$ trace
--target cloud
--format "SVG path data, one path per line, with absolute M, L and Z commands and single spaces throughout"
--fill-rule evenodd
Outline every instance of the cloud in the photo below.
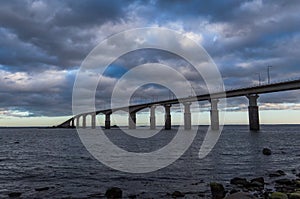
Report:
M 259 75 L 263 83 L 267 81 L 267 66 L 271 65 L 271 81 L 281 80 L 300 77 L 300 53 L 299 49 L 300 41 L 300 17 L 298 13 L 300 8 L 300 1 L 268 1 L 256 0 L 243 2 L 237 1 L 215 1 L 204 2 L 191 0 L 186 2 L 165 0 L 161 1 L 96 1 L 92 0 L 84 1 L 55 1 L 30 0 L 21 2 L 13 0 L 1 2 L 0 11 L 0 92 L 1 96 L 0 105 L 2 113 L 18 115 L 23 114 L 53 116 L 71 114 L 72 90 L 76 73 L 83 60 L 94 47 L 105 38 L 124 30 L 147 26 L 172 28 L 182 33 L 204 47 L 214 60 L 218 66 L 224 79 L 226 88 L 230 88 L 257 85 Z M 189 64 L 180 58 L 170 53 L 148 49 L 132 52 L 117 59 L 105 73 L 102 84 L 98 87 L 96 95 L 97 106 L 104 107 L 117 80 L 123 74 L 136 65 L 148 63 L 160 63 L 172 66 L 191 82 L 194 87 L 204 93 L 205 87 L 202 77 L 198 76 Z M 299 103 L 298 92 L 287 92 L 283 98 L 281 94 L 276 94 L 261 96 L 260 101 L 265 109 L 274 109 L 278 108 L 289 109 Z M 148 97 L 154 95 L 168 98 L 168 93 L 164 88 L 148 84 L 135 94 L 140 97 L 144 95 Z M 100 54 L 103 58 L 108 59 L 112 58 L 111 49 L 116 48 L 123 49 L 133 44 L 128 41 L 134 37 L 140 43 L 144 42 L 141 38 L 135 35 L 127 35 L 123 40 L 123 46 L 108 45 L 105 51 Z M 160 43 L 179 48 L 188 47 L 187 43 L 181 42 L 182 46 L 176 46 L 174 40 L 161 34 Z M 233 99 L 228 101 L 234 112 L 238 103 L 238 110 L 244 110 L 248 102 L 238 99 Z M 96 77 L 88 75 L 85 89 L 89 89 L 89 81 Z M 194 57 L 200 56 L 194 53 Z

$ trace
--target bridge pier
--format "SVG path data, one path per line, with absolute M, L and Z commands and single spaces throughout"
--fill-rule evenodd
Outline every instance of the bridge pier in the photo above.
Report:
M 86 128 L 86 116 L 88 115 L 84 114 L 82 115 L 83 119 L 82 124 L 82 128 Z
M 183 102 L 184 108 L 184 129 L 187 130 L 191 130 L 191 116 L 190 107 L 192 103 L 190 102 L 185 102 L 184 104 Z
M 170 130 L 171 128 L 171 116 L 170 112 L 171 104 L 166 104 L 165 106 L 164 104 L 165 112 L 165 130 Z
M 132 111 L 133 112 L 129 111 L 128 124 L 129 122 L 129 129 L 136 129 L 136 112 Z
M 91 125 L 92 129 L 95 129 L 96 127 L 96 113 L 92 113 L 91 116 Z
M 156 106 L 154 105 L 150 107 L 150 129 L 156 129 L 156 125 L 155 110 Z
M 219 117 L 218 104 L 219 100 L 217 99 L 211 99 L 209 100 L 211 104 L 210 116 L 211 118 L 211 129 L 214 130 L 219 130 Z
M 76 128 L 79 128 L 80 124 L 79 126 L 79 120 L 80 116 L 76 116 Z
M 74 119 L 75 120 L 74 116 L 71 120 L 71 124 L 70 125 L 73 129 L 75 126 L 74 121 L 75 123 Z
M 257 100 L 259 96 L 256 94 L 254 95 L 247 95 L 246 97 L 248 98 L 249 102 L 248 110 L 249 120 L 250 130 L 257 131 L 261 130 L 260 129 L 259 116 L 259 108 L 257 104 Z
M 105 129 L 110 129 L 111 125 L 110 127 L 110 117 L 111 113 L 106 113 L 105 116 Z

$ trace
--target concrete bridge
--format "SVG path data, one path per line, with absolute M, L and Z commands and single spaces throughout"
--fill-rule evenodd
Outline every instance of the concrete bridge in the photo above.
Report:
M 184 106 L 184 126 L 185 130 L 190 130 L 192 125 L 191 124 L 191 116 L 190 107 L 193 102 L 198 101 L 209 101 L 211 105 L 210 115 L 211 121 L 211 126 L 212 130 L 219 130 L 219 116 L 218 105 L 219 99 L 226 98 L 238 97 L 243 96 L 247 97 L 249 103 L 248 110 L 249 120 L 249 124 L 250 130 L 256 131 L 260 129 L 259 114 L 259 108 L 257 102 L 260 93 L 262 94 L 300 89 L 300 79 L 296 80 L 275 83 L 256 86 L 242 88 L 230 90 L 223 92 L 215 93 L 177 99 L 166 100 L 155 102 L 134 105 L 127 107 L 122 107 L 114 109 L 110 109 L 100 110 L 93 112 L 89 112 L 80 114 L 73 117 L 59 125 L 56 127 L 70 128 L 79 127 L 86 128 L 86 118 L 89 114 L 91 117 L 91 127 L 96 129 L 96 115 L 101 114 L 105 114 L 105 129 L 110 129 L 111 126 L 110 117 L 112 113 L 121 110 L 129 112 L 128 125 L 129 129 L 136 129 L 136 113 L 146 108 L 150 108 L 150 129 L 156 129 L 155 110 L 156 106 L 163 106 L 165 110 L 165 129 L 167 130 L 171 129 L 171 117 L 170 110 L 172 105 L 182 103 Z M 82 118 L 82 124 L 79 123 L 81 116 Z

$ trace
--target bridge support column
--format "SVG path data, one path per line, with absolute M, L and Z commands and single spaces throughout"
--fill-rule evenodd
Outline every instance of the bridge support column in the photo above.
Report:
M 84 128 L 86 128 L 86 115 L 84 115 L 86 114 L 82 115 L 83 119 L 82 126 Z
M 75 122 L 74 124 L 75 120 L 74 122 L 75 118 L 73 117 L 71 120 L 71 125 L 70 125 L 73 129 L 75 126 Z
M 183 102 L 184 108 L 184 129 L 187 130 L 191 130 L 191 116 L 190 107 L 192 103 L 190 102 L 185 102 L 184 104 Z
M 170 130 L 171 128 L 171 116 L 170 112 L 171 104 L 166 104 L 165 106 L 164 104 L 165 112 L 165 130 Z
M 156 125 L 155 110 L 156 106 L 154 105 L 150 107 L 150 129 L 156 129 Z
M 250 130 L 252 130 L 256 131 L 260 130 L 259 115 L 259 107 L 257 105 L 257 100 L 259 96 L 256 94 L 254 95 L 247 95 L 246 97 L 248 98 L 249 102 L 248 110 L 249 120 Z
M 111 125 L 110 127 L 110 117 L 111 113 L 107 113 L 106 115 L 105 113 L 105 129 L 110 129 Z
M 128 121 L 129 125 L 129 129 L 136 129 L 136 112 L 130 112 L 129 110 L 129 116 Z
M 96 127 L 96 113 L 92 113 L 91 116 L 91 123 L 92 129 L 95 129 Z
M 211 106 L 210 114 L 211 120 L 211 129 L 214 130 L 219 130 L 219 117 L 218 104 L 219 100 L 217 99 L 212 99 L 210 100 Z
M 79 118 L 81 117 L 77 116 L 76 117 L 76 128 L 79 128 L 80 124 L 79 123 Z

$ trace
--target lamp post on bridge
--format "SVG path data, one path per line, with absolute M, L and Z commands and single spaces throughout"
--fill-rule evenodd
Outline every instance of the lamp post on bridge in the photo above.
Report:
M 259 82 L 259 87 L 261 84 L 261 73 L 257 73 Z
M 268 78 L 268 84 L 270 84 L 270 68 L 273 66 L 267 66 L 267 70 Z

